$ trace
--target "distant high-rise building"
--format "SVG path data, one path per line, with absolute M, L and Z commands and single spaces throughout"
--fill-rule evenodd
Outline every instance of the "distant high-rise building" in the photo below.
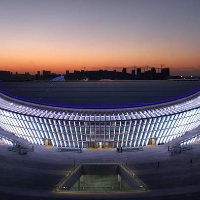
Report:
M 132 75 L 135 76 L 135 70 L 132 70 Z
M 141 74 L 141 68 L 137 68 L 137 76 L 140 76 Z
M 68 75 L 69 74 L 69 70 L 66 70 L 66 75 Z
M 35 76 L 37 80 L 40 80 L 41 76 L 40 78 L 40 71 L 37 71 L 37 74 Z
M 151 68 L 150 77 L 150 79 L 153 79 L 151 80 L 155 79 L 156 75 L 156 70 L 153 66 L 153 68 Z
M 51 75 L 51 71 L 47 71 L 43 70 L 43 77 L 46 78 L 50 76 Z
M 162 68 L 161 71 L 162 78 L 165 79 L 170 76 L 170 69 L 168 68 Z
M 127 69 L 125 68 L 123 68 L 122 71 L 122 73 L 126 74 L 127 73 Z
M 8 80 L 9 79 L 11 75 L 10 71 L 0 71 L 0 80 Z

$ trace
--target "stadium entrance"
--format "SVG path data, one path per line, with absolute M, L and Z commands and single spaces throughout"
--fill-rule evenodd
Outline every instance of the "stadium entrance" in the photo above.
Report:
M 156 138 L 150 138 L 148 144 L 149 145 L 155 145 L 156 143 Z
M 44 140 L 45 146 L 53 146 L 51 139 L 46 139 Z
M 87 142 L 87 148 L 100 148 L 98 149 L 107 148 L 114 148 L 114 142 L 102 141 L 94 141 L 92 142 Z

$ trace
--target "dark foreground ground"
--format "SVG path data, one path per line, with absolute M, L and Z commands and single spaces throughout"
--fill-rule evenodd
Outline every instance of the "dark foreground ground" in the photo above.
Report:
M 35 152 L 30 152 L 25 155 L 20 155 L 15 152 L 7 151 L 8 146 L 0 145 L 0 200 L 21 200 L 74 199 L 150 199 L 148 200 L 167 199 L 173 200 L 182 199 L 200 199 L 200 144 L 194 144 L 192 150 L 188 150 L 173 156 L 167 151 L 167 145 L 149 147 L 145 147 L 144 151 L 119 153 L 115 150 L 83 150 L 83 153 L 67 152 L 57 152 L 55 148 L 46 148 L 42 146 L 35 146 Z M 148 190 L 143 192 L 128 193 L 120 192 L 88 193 L 80 193 L 78 192 L 63 194 L 53 192 L 55 186 L 66 174 L 68 172 L 73 169 L 74 160 L 75 158 L 75 164 L 85 161 L 89 161 L 93 162 L 100 161 L 116 161 L 125 163 L 127 158 L 128 167 L 147 185 Z M 160 162 L 160 167 L 156 166 L 158 162 Z M 189 162 L 192 158 L 192 164 Z

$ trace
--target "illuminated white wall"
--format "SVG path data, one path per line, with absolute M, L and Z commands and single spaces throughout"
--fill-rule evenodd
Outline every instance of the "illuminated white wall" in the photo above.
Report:
M 66 111 L 55 109 L 46 109 L 42 108 L 38 105 L 28 105 L 17 102 L 13 99 L 13 101 L 0 96 L 0 127 L 7 131 L 14 133 L 18 137 L 23 138 L 30 142 L 30 143 L 44 145 L 44 139 L 51 139 L 53 145 L 59 147 L 73 147 L 82 148 L 86 147 L 87 142 L 100 141 L 109 141 L 114 142 L 114 146 L 116 147 L 121 145 L 125 147 L 146 146 L 148 143 L 150 138 L 156 138 L 156 144 L 162 143 L 166 143 L 177 137 L 179 137 L 189 131 L 194 129 L 200 125 L 200 97 L 197 96 L 191 99 L 176 103 L 152 108 L 153 107 L 145 107 L 139 110 L 129 109 L 112 112 L 105 110 L 105 112 L 90 111 L 82 112 L 77 110 L 71 111 Z

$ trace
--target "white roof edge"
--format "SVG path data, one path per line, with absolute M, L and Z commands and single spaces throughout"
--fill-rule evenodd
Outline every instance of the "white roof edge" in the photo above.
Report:
M 6 95 L 0 92 L 0 97 L 20 104 L 29 106 L 34 107 L 37 109 L 43 109 L 61 111 L 76 112 L 95 113 L 116 112 L 122 112 L 129 111 L 127 112 L 134 111 L 139 111 L 152 109 L 164 107 L 174 105 L 180 103 L 184 103 L 182 102 L 187 101 L 196 97 L 200 96 L 200 91 L 196 92 L 196 93 L 186 97 L 176 100 L 163 103 L 160 103 L 151 105 L 135 107 L 122 108 L 102 109 L 98 108 L 92 109 L 73 108 L 61 107 L 57 106 L 53 106 L 34 103 L 29 102 L 17 99 Z

